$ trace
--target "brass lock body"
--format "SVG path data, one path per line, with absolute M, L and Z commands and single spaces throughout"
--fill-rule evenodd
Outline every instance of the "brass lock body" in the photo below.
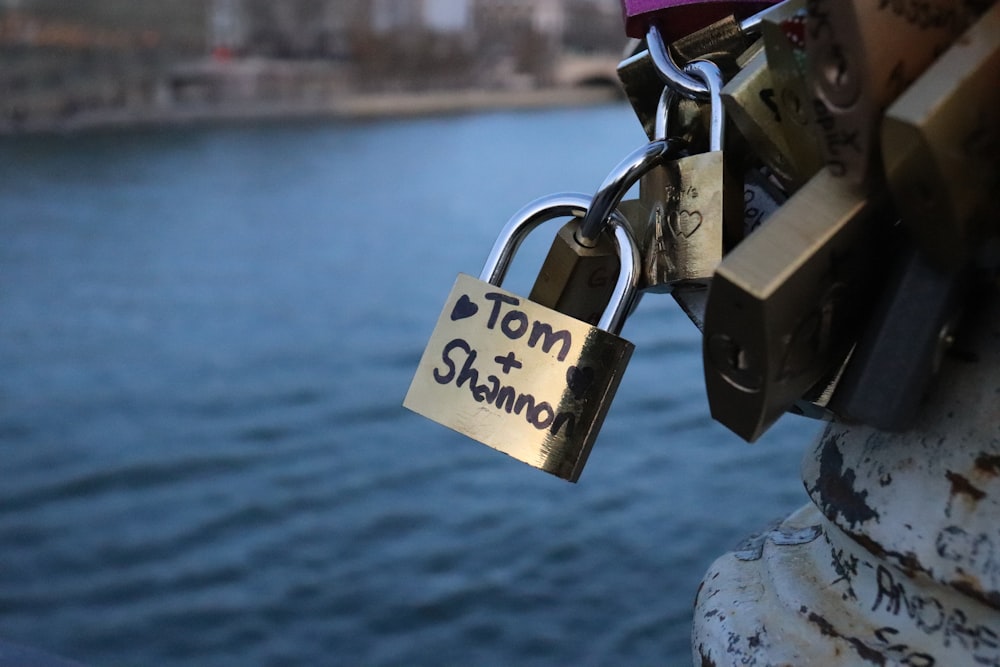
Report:
M 804 177 L 791 155 L 791 151 L 782 126 L 783 122 L 792 122 L 783 117 L 775 100 L 775 90 L 762 41 L 750 49 L 745 66 L 722 88 L 722 99 L 728 117 L 743 136 L 752 152 L 775 176 L 785 188 L 796 188 L 812 174 Z
M 809 79 L 812 85 L 811 104 L 826 165 L 833 174 L 853 186 L 863 189 L 880 184 L 883 176 L 880 160 L 879 132 L 882 113 L 968 26 L 971 16 L 965 0 L 925 0 L 915 9 L 901 2 L 872 2 L 868 0 L 809 0 L 805 30 L 805 49 L 809 65 Z
M 722 257 L 727 238 L 742 237 L 743 199 L 742 185 L 723 152 L 726 120 L 721 98 L 722 76 L 719 68 L 706 60 L 688 64 L 685 69 L 704 82 L 709 89 L 710 133 L 703 151 L 681 156 L 674 156 L 644 173 L 639 181 L 641 210 L 644 215 L 633 221 L 644 259 L 642 289 L 655 292 L 669 292 L 681 286 L 693 289 L 705 289 Z M 678 96 L 667 86 L 662 90 L 654 139 L 666 140 L 670 129 L 670 115 Z
M 790 179 L 787 185 L 791 190 L 800 187 L 821 168 L 823 161 L 818 130 L 812 107 L 812 94 L 807 83 L 804 35 L 806 0 L 787 0 L 763 13 L 760 26 L 771 88 L 760 89 L 761 101 L 772 110 L 775 123 L 771 128 L 780 134 L 779 143 L 788 149 L 787 156 L 790 167 L 785 175 Z
M 1000 231 L 1000 63 L 1000 4 L 994 4 L 971 29 L 935 62 L 887 111 L 882 124 L 882 147 L 889 187 L 902 219 L 923 254 L 937 266 L 953 272 L 974 257 L 977 247 Z
M 753 442 L 803 395 L 834 370 L 856 338 L 878 265 L 874 260 L 884 220 L 878 219 L 879 202 L 857 194 L 824 168 L 789 199 L 765 224 L 724 258 L 713 280 L 706 309 L 703 348 L 706 385 L 712 416 L 746 440 Z
M 606 231 L 597 236 L 592 246 L 583 245 L 575 236 L 580 223 L 572 221 L 560 228 L 543 263 L 529 296 L 530 301 L 591 324 L 596 324 L 610 297 L 619 268 L 619 258 L 613 237 Z
M 591 202 L 583 195 L 554 195 L 533 203 L 513 217 L 499 238 L 479 279 L 460 274 L 445 304 L 403 403 L 407 408 L 519 460 L 571 482 L 578 481 L 633 350 L 633 344 L 617 335 L 635 299 L 638 276 L 637 248 L 626 225 L 618 214 L 611 215 L 610 223 L 620 256 L 621 267 L 608 305 L 596 327 L 503 290 L 499 286 L 521 238 L 541 222 L 566 215 L 582 216 Z

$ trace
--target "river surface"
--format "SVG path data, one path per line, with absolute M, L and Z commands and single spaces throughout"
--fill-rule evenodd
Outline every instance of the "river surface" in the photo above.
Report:
M 493 113 L 399 121 L 272 124 L 0 140 L 0 637 L 96 665 L 687 665 L 692 600 L 707 566 L 748 534 L 806 502 L 798 465 L 820 426 L 788 416 L 754 446 L 747 445 L 710 419 L 704 390 L 698 332 L 667 295 L 647 295 L 622 332 L 637 347 L 583 476 L 575 486 L 528 467 L 401 408 L 402 398 L 457 272 L 478 273 L 500 227 L 525 202 L 553 191 L 593 191 L 616 163 L 645 138 L 625 105 L 583 109 Z M 518 257 L 507 287 L 524 293 L 556 227 L 545 226 Z

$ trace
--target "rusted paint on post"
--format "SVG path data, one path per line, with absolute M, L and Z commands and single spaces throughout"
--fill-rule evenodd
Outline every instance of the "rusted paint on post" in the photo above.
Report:
M 995 609 L 923 575 L 908 573 L 867 550 L 826 519 L 812 503 L 787 519 L 778 529 L 784 532 L 811 530 L 820 533 L 816 539 L 796 544 L 780 544 L 770 540 L 764 541 L 761 559 L 741 561 L 735 553 L 721 557 L 710 569 L 697 596 L 692 640 L 696 664 L 756 666 L 789 665 L 821 665 L 835 667 L 854 665 L 910 665 L 928 667 L 1000 664 L 1000 615 Z
M 812 502 L 763 535 L 801 534 L 813 530 L 817 538 L 792 544 L 759 537 L 751 542 L 755 558 L 747 558 L 747 546 L 718 560 L 711 568 L 698 593 L 693 634 L 695 665 L 912 665 L 917 666 L 1000 665 L 1000 399 L 1000 310 L 995 299 L 983 304 L 985 315 L 963 343 L 963 355 L 947 361 L 915 427 L 906 433 L 885 433 L 866 427 L 831 424 L 820 437 L 803 462 L 803 482 Z

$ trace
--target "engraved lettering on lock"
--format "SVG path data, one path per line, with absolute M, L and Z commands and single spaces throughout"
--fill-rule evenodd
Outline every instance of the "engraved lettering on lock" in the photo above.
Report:
M 556 331 L 550 324 L 536 320 L 530 324 L 530 332 L 527 343 L 528 347 L 536 348 L 541 340 L 541 350 L 548 354 L 557 343 L 561 343 L 561 347 L 555 357 L 560 361 L 564 361 L 572 348 L 572 336 L 570 331 L 563 329 Z M 510 309 L 503 317 L 500 323 L 500 331 L 511 340 L 517 340 L 521 338 L 529 331 L 529 318 L 522 310 Z M 497 292 L 488 292 L 483 298 L 493 302 L 493 307 L 487 322 L 487 328 L 494 330 L 501 311 L 501 302 L 515 307 L 521 303 L 519 299 Z
M 760 227 L 763 223 L 766 213 L 764 209 L 753 205 L 758 194 L 753 190 L 748 188 L 744 192 L 744 235 L 748 235 Z
M 669 211 L 666 216 L 667 228 L 672 238 L 676 241 L 682 241 L 690 238 L 701 228 L 704 219 L 703 215 L 699 209 L 678 209 L 681 202 L 695 203 L 699 196 L 698 187 L 692 184 L 688 184 L 679 187 L 675 185 L 664 185 L 664 200 Z M 674 165 L 673 178 L 674 182 L 679 182 L 683 180 L 679 169 Z M 657 242 L 658 251 L 665 253 L 670 253 L 670 246 Z M 658 205 L 657 214 L 662 216 L 663 210 Z
M 614 276 L 609 271 L 607 267 L 598 267 L 589 274 L 587 281 L 587 286 L 593 288 L 599 288 L 606 287 Z
M 779 107 L 775 99 L 776 93 L 774 88 L 762 88 L 758 94 L 759 98 L 764 105 L 772 112 L 774 121 L 780 124 L 782 120 Z
M 846 164 L 838 157 L 840 152 L 836 119 L 829 111 L 825 103 L 820 98 L 814 98 L 813 105 L 818 126 L 823 130 L 823 140 L 827 150 L 826 164 L 832 174 L 839 177 L 845 176 L 847 172 Z
M 694 199 L 698 198 L 699 192 L 696 186 L 692 185 L 687 185 L 683 187 L 679 187 L 672 185 L 666 185 L 664 189 L 666 201 L 671 204 L 679 203 L 683 197 Z M 680 176 L 675 177 L 679 180 Z
M 825 0 L 808 0 L 806 7 L 807 13 L 811 19 L 809 35 L 810 39 L 817 39 L 821 37 L 824 29 L 835 35 L 835 31 L 830 19 L 829 11 L 824 9 Z
M 927 0 L 880 0 L 878 10 L 888 10 L 908 23 L 921 29 L 938 29 L 948 27 L 957 31 L 961 26 L 960 16 L 954 8 L 943 6 Z
M 678 240 L 689 239 L 700 229 L 703 223 L 703 214 L 698 210 L 682 210 L 671 212 L 668 218 L 668 226 L 674 239 Z
M 523 415 L 526 421 L 539 430 L 548 430 L 552 436 L 558 436 L 560 431 L 564 431 L 564 437 L 572 438 L 578 416 L 568 411 L 558 412 L 546 401 L 539 402 L 532 394 L 520 393 L 513 386 L 503 385 L 497 375 L 486 376 L 486 384 L 479 384 L 480 372 L 474 365 L 479 353 L 463 339 L 457 338 L 447 342 L 442 351 L 442 360 L 447 370 L 433 368 L 433 377 L 440 385 L 447 385 L 454 381 L 455 386 L 459 388 L 468 383 L 469 393 L 476 402 L 494 406 L 508 414 Z M 460 371 L 451 354 L 456 351 L 464 352 L 466 356 Z M 509 358 L 501 356 L 496 359 L 506 360 Z

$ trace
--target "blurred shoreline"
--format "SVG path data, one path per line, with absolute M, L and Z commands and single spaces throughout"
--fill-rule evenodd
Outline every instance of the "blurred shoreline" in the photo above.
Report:
M 95 130 L 185 126 L 212 123 L 275 121 L 295 119 L 321 119 L 362 120 L 457 114 L 494 110 L 509 110 L 591 106 L 611 103 L 625 99 L 622 91 L 608 86 L 582 86 L 516 90 L 508 89 L 475 89 L 411 92 L 350 92 L 324 99 L 292 99 L 268 101 L 256 100 L 250 105 L 245 100 L 166 107 L 104 108 L 80 111 L 64 118 L 50 117 L 26 118 L 15 127 L 0 127 L 0 136 L 12 136 L 28 134 L 58 134 Z
M 372 118 L 595 104 L 622 97 L 617 70 L 623 53 L 619 0 L 547 0 L 520 4 L 504 0 L 394 0 L 375 4 L 369 0 L 181 0 L 153 5 L 115 0 L 81 0 L 75 4 L 53 0 L 11 0 L 0 9 L 0 136 L 135 127 L 311 117 Z

